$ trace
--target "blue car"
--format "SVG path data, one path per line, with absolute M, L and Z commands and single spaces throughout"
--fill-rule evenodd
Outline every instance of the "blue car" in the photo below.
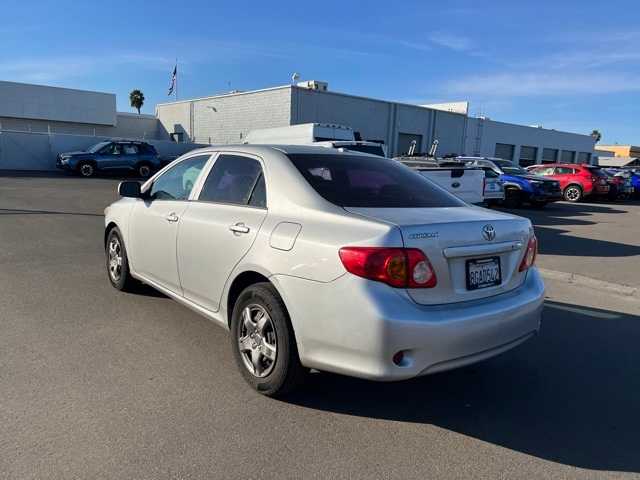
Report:
M 500 175 L 500 179 L 504 183 L 505 195 L 504 204 L 508 207 L 519 207 L 524 203 L 528 203 L 533 206 L 538 207 L 543 207 L 548 203 L 557 201 L 563 198 L 559 181 L 544 178 L 544 177 L 533 175 L 522 168 L 513 164 L 511 161 L 496 158 L 474 157 L 459 157 L 465 160 L 468 166 L 489 167 L 495 172 Z
M 73 172 L 85 177 L 91 177 L 100 171 L 129 171 L 145 179 L 162 166 L 158 153 L 152 145 L 142 141 L 110 140 L 98 143 L 90 147 L 85 151 L 79 151 L 60 153 L 56 160 L 56 167 L 65 170 Z

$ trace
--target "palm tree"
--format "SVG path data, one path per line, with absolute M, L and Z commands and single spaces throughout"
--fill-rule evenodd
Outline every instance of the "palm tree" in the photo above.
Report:
M 143 92 L 137 89 L 135 89 L 131 91 L 129 96 L 130 100 L 131 107 L 136 108 L 138 113 L 139 114 L 140 114 L 140 110 L 142 107 L 144 103 L 145 98 Z
M 598 130 L 594 129 L 591 133 L 590 135 L 594 138 L 596 143 L 598 143 L 601 139 L 602 135 L 601 134 Z

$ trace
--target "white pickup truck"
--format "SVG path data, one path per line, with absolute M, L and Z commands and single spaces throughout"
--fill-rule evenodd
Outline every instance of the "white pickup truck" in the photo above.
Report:
M 432 157 L 412 156 L 402 156 L 394 159 L 415 170 L 426 178 L 431 180 L 448 191 L 454 194 L 464 201 L 471 204 L 483 204 L 485 200 L 484 194 L 485 184 L 485 172 L 479 168 L 468 168 L 463 164 L 436 159 Z

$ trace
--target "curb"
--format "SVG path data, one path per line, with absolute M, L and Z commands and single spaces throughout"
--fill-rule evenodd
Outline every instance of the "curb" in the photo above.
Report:
M 563 281 L 572 284 L 592 288 L 601 291 L 606 291 L 616 295 L 634 299 L 635 300 L 640 300 L 640 288 L 608 282 L 577 274 L 539 268 L 537 270 L 545 277 L 554 280 Z

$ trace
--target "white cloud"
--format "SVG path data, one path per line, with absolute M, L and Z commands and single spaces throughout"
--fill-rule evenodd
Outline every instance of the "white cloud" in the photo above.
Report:
M 31 82 L 51 82 L 84 76 L 108 69 L 117 68 L 126 65 L 136 65 L 141 67 L 162 70 L 168 69 L 173 64 L 174 60 L 160 56 L 131 53 L 122 53 L 120 54 L 97 55 L 92 57 L 86 56 L 69 56 L 57 58 L 44 58 L 22 59 L 14 61 L 5 61 L 0 64 L 0 77 L 13 80 Z
M 451 81 L 446 84 L 445 89 L 448 93 L 467 96 L 472 95 L 494 97 L 541 96 L 587 94 L 601 94 L 640 91 L 640 84 L 637 80 L 637 76 L 629 74 L 612 74 L 572 71 L 568 73 L 512 73 L 481 75 L 474 75 Z
M 456 34 L 445 32 L 434 32 L 429 36 L 429 40 L 435 44 L 456 51 L 470 51 L 473 47 L 473 43 L 471 39 L 456 33 Z

